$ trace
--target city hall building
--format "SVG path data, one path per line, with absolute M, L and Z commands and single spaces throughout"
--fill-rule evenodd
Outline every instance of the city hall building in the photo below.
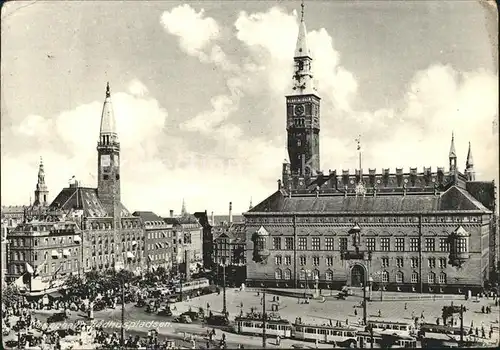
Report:
M 464 173 L 459 172 L 453 137 L 451 143 L 448 168 L 424 169 L 411 168 L 407 171 L 397 168 L 395 173 L 385 168 L 378 174 L 374 168 L 364 172 L 361 166 L 353 174 L 346 170 L 322 173 L 319 169 L 320 98 L 313 86 L 312 61 L 307 45 L 305 24 L 302 16 L 294 58 L 295 66 L 293 94 L 286 97 L 286 124 L 289 160 L 285 161 L 276 192 L 244 214 L 247 246 L 247 285 L 256 286 L 300 288 L 317 285 L 321 288 L 337 288 L 344 285 L 361 286 L 366 283 L 372 283 L 375 289 L 444 293 L 479 289 L 483 286 L 496 259 L 495 222 L 495 182 L 476 181 L 470 144 Z

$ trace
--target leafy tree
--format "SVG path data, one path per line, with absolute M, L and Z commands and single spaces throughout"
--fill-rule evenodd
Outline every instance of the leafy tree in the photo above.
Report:
M 21 296 L 17 287 L 15 284 L 7 284 L 9 285 L 5 285 L 2 289 L 2 302 L 6 305 L 11 305 L 21 300 Z

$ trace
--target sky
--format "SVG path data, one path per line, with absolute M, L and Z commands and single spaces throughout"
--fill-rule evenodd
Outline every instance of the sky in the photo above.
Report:
M 250 199 L 255 205 L 276 191 L 285 152 L 285 96 L 291 93 L 293 58 L 300 16 L 300 1 L 204 1 L 200 2 L 140 1 L 20 1 L 4 4 L 1 14 L 1 205 L 26 205 L 34 196 L 39 160 L 43 157 L 50 200 L 55 197 L 73 175 L 85 186 L 96 187 L 98 133 L 107 80 L 110 84 L 121 147 L 121 200 L 130 211 L 149 210 L 161 215 L 180 211 L 183 198 L 188 212 L 203 211 L 226 214 L 231 200 L 234 214 L 248 210 Z M 478 1 L 359 1 L 305 1 L 305 15 L 315 83 L 321 98 L 320 167 L 339 171 L 358 167 L 355 139 L 361 135 L 364 168 L 402 168 L 448 167 L 448 152 L 454 131 L 459 170 L 463 171 L 470 141 L 478 180 L 498 180 L 498 20 L 495 7 Z

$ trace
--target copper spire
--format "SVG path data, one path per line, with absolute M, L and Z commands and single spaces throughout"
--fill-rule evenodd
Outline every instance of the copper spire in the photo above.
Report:
M 473 166 L 474 165 L 473 158 L 471 150 L 471 144 L 469 141 L 468 156 L 467 154 L 466 168 L 469 168 Z
M 457 158 L 456 153 L 454 142 L 454 132 L 452 132 L 452 137 L 450 149 L 449 154 L 449 158 Z

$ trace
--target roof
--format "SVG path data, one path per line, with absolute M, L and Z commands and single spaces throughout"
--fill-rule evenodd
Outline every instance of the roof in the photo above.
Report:
M 155 212 L 149 211 L 136 211 L 131 215 L 135 216 L 140 217 L 143 222 L 155 222 L 159 221 L 163 222 L 163 219 L 159 216 L 154 213 Z
M 100 133 L 111 134 L 116 134 L 116 122 L 112 106 L 110 94 L 109 84 L 108 82 L 106 93 L 106 97 L 103 106 L 102 114 L 101 118 Z
M 488 212 L 488 209 L 465 190 L 453 185 L 446 191 L 440 195 L 426 194 L 415 194 L 407 195 L 397 194 L 393 195 L 359 196 L 330 195 L 326 196 L 303 195 L 287 196 L 284 192 L 279 190 L 250 210 L 248 213 L 269 212 L 315 212 L 319 213 L 324 212 L 354 213 L 367 212 L 393 213 L 416 212 L 455 211 L 479 211 Z
M 21 215 L 24 211 L 24 206 L 2 206 L 1 209 L 1 213 L 4 214 L 8 214 L 21 213 Z
M 214 217 L 215 225 L 219 225 L 225 222 L 225 223 L 229 223 L 229 215 L 214 215 Z M 244 216 L 242 215 L 232 215 L 232 222 L 235 223 L 240 223 L 244 222 Z
M 496 206 L 495 197 L 495 192 L 496 190 L 494 181 L 487 182 L 481 181 L 471 181 L 466 183 L 466 188 L 467 192 L 480 202 L 491 211 L 494 211 Z
M 215 240 L 221 238 L 229 238 L 232 243 L 243 243 L 246 241 L 246 237 L 245 224 L 241 223 L 237 223 L 229 226 L 224 225 L 220 226 L 216 226 L 212 228 L 213 236 Z
M 76 209 L 83 210 L 84 216 L 91 217 L 105 217 L 109 216 L 100 200 L 99 199 L 97 193 L 97 189 L 93 188 L 78 187 L 63 188 L 61 191 L 50 205 L 51 208 L 67 210 L 67 211 Z M 126 208 L 120 202 L 119 207 L 121 217 L 127 217 L 131 215 Z
M 299 31 L 297 39 L 295 53 L 294 57 L 301 57 L 310 56 L 310 54 L 307 43 L 307 32 L 304 20 L 303 21 L 303 17 L 299 25 Z

